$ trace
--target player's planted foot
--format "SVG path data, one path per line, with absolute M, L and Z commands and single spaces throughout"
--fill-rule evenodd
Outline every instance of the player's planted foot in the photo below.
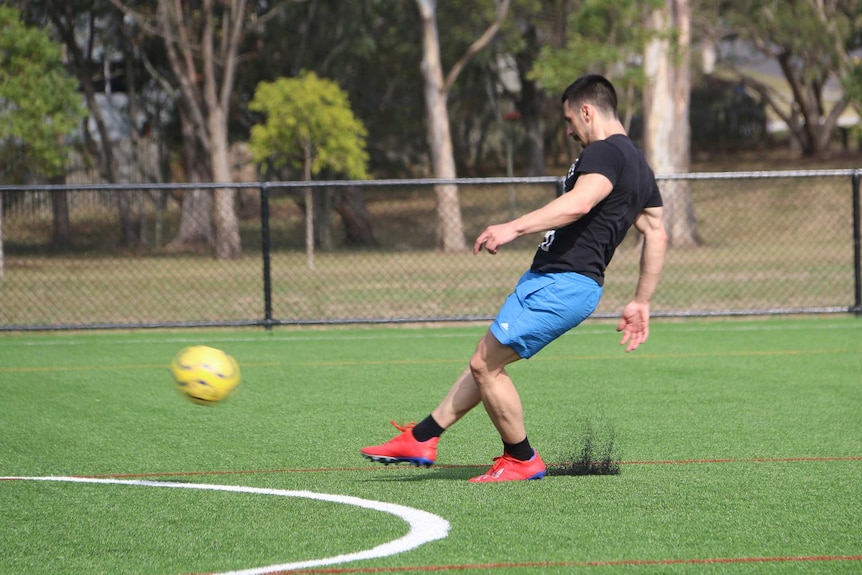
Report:
M 406 462 L 416 466 L 430 467 L 436 461 L 436 454 L 439 438 L 435 437 L 423 442 L 417 441 L 412 432 L 415 423 L 409 423 L 403 426 L 391 421 L 390 423 L 402 432 L 391 440 L 379 445 L 365 447 L 361 449 L 362 456 L 373 461 L 386 464 Z
M 525 480 L 534 480 L 543 478 L 547 471 L 546 466 L 540 457 L 537 451 L 534 450 L 534 454 L 532 458 L 526 461 L 516 459 L 505 453 L 501 456 L 494 459 L 494 463 L 490 470 L 484 474 L 470 479 L 469 482 L 495 482 Z

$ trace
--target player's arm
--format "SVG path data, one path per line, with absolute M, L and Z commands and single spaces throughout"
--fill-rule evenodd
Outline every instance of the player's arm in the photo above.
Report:
M 613 185 L 607 177 L 598 173 L 584 173 L 579 176 L 573 189 L 540 208 L 507 223 L 489 226 L 477 238 L 474 244 L 473 254 L 478 254 L 483 246 L 490 254 L 495 254 L 500 246 L 510 242 L 520 236 L 532 233 L 556 229 L 574 222 L 588 213 L 611 192 Z
M 649 306 L 659 280 L 663 266 L 667 242 L 667 236 L 663 221 L 663 209 L 659 207 L 645 208 L 634 222 L 635 227 L 642 233 L 644 239 L 641 253 L 639 278 L 634 298 L 624 309 L 616 331 L 624 332 L 620 344 L 627 344 L 626 351 L 631 352 L 648 339 L 649 331 Z

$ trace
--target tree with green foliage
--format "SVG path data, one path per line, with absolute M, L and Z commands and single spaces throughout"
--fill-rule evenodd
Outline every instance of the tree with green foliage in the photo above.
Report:
M 804 156 L 817 156 L 826 152 L 840 117 L 850 102 L 845 92 L 831 102 L 827 96 L 828 84 L 852 77 L 854 65 L 853 52 L 862 45 L 862 4 L 857 0 L 836 1 L 798 0 L 791 2 L 784 0 L 741 0 L 730 5 L 719 4 L 718 18 L 724 23 L 729 38 L 742 40 L 736 44 L 748 47 L 753 56 L 748 57 L 738 49 L 734 58 L 725 58 L 722 63 L 748 87 L 756 92 L 776 115 L 787 125 L 794 141 Z M 778 64 L 787 84 L 780 87 L 771 84 L 768 77 L 752 72 L 749 65 L 755 56 L 771 58 Z
M 72 132 L 86 113 L 74 79 L 69 76 L 62 62 L 60 49 L 43 29 L 24 26 L 18 11 L 8 6 L 0 6 L 0 161 L 8 183 L 11 178 L 21 183 L 30 173 L 48 177 L 61 173 L 65 163 L 64 136 Z M 0 278 L 3 274 L 3 250 L 0 242 Z M 0 231 L 2 231 L 2 202 L 0 202 Z
M 132 157 L 136 157 L 141 143 L 140 132 L 136 129 L 142 125 L 143 93 L 139 90 L 148 77 L 137 72 L 145 67 L 142 59 L 150 51 L 135 33 L 136 26 L 107 0 L 7 0 L 20 9 L 26 23 L 46 28 L 63 47 L 66 68 L 78 81 L 77 91 L 83 96 L 89 114 L 82 128 L 80 152 L 86 156 L 85 161 L 98 169 L 101 179 L 110 183 L 128 182 L 128 160 L 112 129 L 117 127 L 115 113 L 124 110 L 128 124 Z M 144 240 L 144 229 L 140 207 L 134 199 L 136 193 L 129 190 L 117 190 L 111 194 L 119 215 L 121 245 L 131 248 Z
M 304 180 L 309 182 L 324 171 L 338 174 L 349 179 L 364 179 L 368 177 L 367 169 L 368 159 L 365 141 L 367 132 L 363 124 L 353 114 L 346 94 L 335 82 L 319 77 L 314 72 L 303 72 L 298 78 L 280 78 L 273 82 L 260 82 L 248 109 L 265 115 L 265 121 L 251 128 L 250 148 L 254 158 L 265 171 L 268 165 L 275 169 L 290 167 L 301 171 Z M 313 269 L 314 234 L 315 224 L 314 207 L 315 203 L 311 188 L 307 188 L 305 194 L 306 228 L 306 244 L 309 268 Z M 321 214 L 324 222 L 328 221 L 328 209 Z M 326 225 L 323 233 L 329 233 Z
M 640 62 L 646 46 L 656 34 L 652 29 L 643 25 L 650 11 L 662 5 L 662 0 L 584 0 L 573 4 L 565 15 L 565 42 L 558 47 L 548 43 L 542 47 L 532 75 L 550 92 L 559 94 L 577 77 L 585 73 L 599 73 L 611 80 L 620 93 L 621 119 L 626 129 L 630 127 L 632 118 L 638 109 L 637 97 L 647 80 Z
M 367 179 L 367 154 L 365 150 L 366 127 L 353 115 L 346 93 L 335 83 L 310 72 L 302 72 L 298 78 L 281 78 L 273 82 L 260 82 L 249 106 L 250 110 L 264 114 L 267 121 L 252 127 L 250 145 L 255 160 L 262 163 L 269 161 L 274 168 L 289 166 L 300 169 L 305 180 L 311 180 L 325 169 L 341 174 L 351 179 Z
M 67 73 L 62 61 L 60 49 L 43 29 L 24 26 L 16 9 L 0 5 L 0 145 L 3 151 L 0 161 L 13 164 L 3 166 L 5 174 L 15 169 L 20 175 L 25 167 L 27 172 L 49 176 L 62 172 L 66 157 L 61 137 L 72 132 L 85 114 L 81 98 L 77 91 L 77 81 Z
M 370 166 L 379 174 L 383 173 L 390 177 L 407 177 L 419 175 L 427 156 L 423 118 L 422 83 L 416 64 L 421 58 L 421 47 L 415 40 L 416 9 L 412 2 L 394 2 L 390 0 L 364 0 L 360 3 L 341 0 L 315 0 L 311 2 L 285 2 L 266 22 L 238 72 L 237 82 L 238 100 L 245 102 L 250 101 L 258 84 L 263 81 L 273 81 L 281 77 L 297 77 L 304 69 L 334 81 L 348 94 L 354 114 L 362 120 L 368 131 L 366 140 Z M 257 118 L 241 106 L 243 128 L 248 131 Z

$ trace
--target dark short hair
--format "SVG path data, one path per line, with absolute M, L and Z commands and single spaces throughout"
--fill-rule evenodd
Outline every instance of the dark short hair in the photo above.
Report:
M 587 74 L 577 79 L 564 90 L 561 100 L 564 104 L 567 100 L 572 107 L 576 107 L 585 102 L 590 103 L 606 113 L 612 113 L 615 117 L 617 113 L 617 95 L 612 83 L 603 76 L 596 74 Z

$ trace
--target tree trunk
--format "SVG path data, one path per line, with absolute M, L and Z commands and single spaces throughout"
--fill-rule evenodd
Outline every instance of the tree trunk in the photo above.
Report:
M 846 98 L 836 103 L 828 114 L 824 111 L 822 99 L 822 87 L 818 81 L 808 78 L 798 70 L 795 64 L 795 55 L 788 51 L 783 51 L 777 58 L 779 64 L 790 87 L 802 122 L 798 125 L 792 120 L 788 122 L 791 133 L 796 140 L 803 155 L 810 157 L 818 157 L 827 152 L 839 118 L 848 105 Z
M 168 246 L 174 249 L 183 249 L 193 247 L 209 247 L 213 245 L 215 236 L 212 223 L 213 199 L 209 190 L 199 189 L 188 189 L 183 192 L 180 224 L 178 233 Z
M 307 269 L 311 270 L 315 270 L 314 257 L 314 249 L 315 245 L 314 238 L 314 195 L 311 187 L 304 188 L 305 217 L 305 230 Z M 304 181 L 310 181 L 312 177 L 312 155 L 309 143 L 305 148 L 304 153 Z
M 422 21 L 423 57 L 421 67 L 424 84 L 424 97 L 426 106 L 428 139 L 430 149 L 433 174 L 435 178 L 446 179 L 456 179 L 456 172 L 447 105 L 447 94 L 444 90 L 444 84 L 436 16 L 436 0 L 417 0 Z M 435 186 L 437 204 L 438 232 L 439 241 L 444 252 L 458 252 L 467 250 L 461 214 L 458 187 L 452 184 L 443 184 Z
M 317 245 L 324 251 L 331 251 L 333 247 L 333 241 L 331 228 L 333 201 L 333 193 L 331 189 L 319 189 L 314 195 L 316 220 L 315 221 L 315 240 Z
M 214 191 L 214 203 L 215 245 L 216 257 L 220 259 L 235 259 L 241 256 L 241 244 L 239 232 L 239 225 L 236 208 L 236 190 L 232 188 L 219 188 Z M 224 110 L 215 111 L 211 109 L 209 119 L 212 134 L 211 143 L 211 160 L 214 181 L 219 183 L 232 181 L 228 148 L 227 123 L 223 118 Z
M 525 176 L 530 177 L 539 177 L 545 175 L 545 155 L 544 134 L 542 120 L 542 112 L 544 101 L 544 93 L 534 81 L 522 78 L 521 116 L 525 133 L 526 157 L 527 158 Z
M 183 194 L 180 224 L 177 234 L 171 241 L 168 247 L 175 249 L 183 249 L 189 247 L 210 247 L 214 246 L 215 235 L 213 227 L 213 197 L 209 190 L 197 189 L 185 190 Z M 207 181 L 208 177 L 207 159 L 201 149 L 199 140 L 193 136 L 194 126 L 189 122 L 183 106 L 181 102 L 178 108 L 180 115 L 180 122 L 183 135 L 182 145 L 186 176 L 187 182 L 196 183 Z
M 689 0 L 666 0 L 665 5 L 651 12 L 647 23 L 654 36 L 644 49 L 644 67 L 648 82 L 644 90 L 645 126 L 644 141 L 647 158 L 657 174 L 687 173 L 690 168 L 690 135 L 689 112 L 690 90 L 690 11 Z M 699 244 L 689 184 L 683 180 L 665 180 L 661 188 L 665 206 L 664 215 L 671 246 L 688 246 Z M 676 38 L 676 45 L 671 45 L 670 38 Z
M 179 84 L 180 102 L 190 128 L 183 131 L 184 138 L 193 138 L 195 147 L 200 149 L 205 160 L 204 164 L 209 172 L 206 181 L 228 183 L 232 182 L 228 150 L 227 118 L 235 79 L 236 56 L 242 36 L 246 7 L 246 0 L 238 0 L 220 4 L 223 10 L 217 11 L 213 0 L 205 0 L 190 14 L 185 12 L 182 3 L 158 0 L 156 16 L 170 65 Z M 238 258 L 241 254 L 239 228 L 235 205 L 235 189 L 219 188 L 214 191 L 214 206 L 215 254 L 220 259 Z
M 519 104 L 520 115 L 525 134 L 525 145 L 526 163 L 525 176 L 530 177 L 545 176 L 545 156 L 544 133 L 542 121 L 542 114 L 546 95 L 537 82 L 528 77 L 528 73 L 533 69 L 535 60 L 540 52 L 540 48 L 535 25 L 530 24 L 522 35 L 525 46 L 516 56 L 517 65 L 521 87 L 521 96 Z
M 257 170 L 247 144 L 243 142 L 233 143 L 230 149 L 230 158 L 232 169 L 232 181 L 249 183 L 259 181 Z M 238 212 L 239 220 L 257 218 L 260 214 L 261 201 L 259 188 L 244 188 L 237 190 Z
M 75 17 L 68 2 L 49 1 L 48 15 L 62 39 L 70 57 L 74 71 L 80 83 L 89 112 L 99 134 L 99 155 L 105 179 L 110 183 L 118 183 L 116 160 L 112 150 L 112 145 L 102 111 L 97 101 L 95 88 L 92 81 L 94 75 L 91 69 L 92 53 L 84 54 L 78 44 Z M 132 245 L 136 242 L 134 221 L 129 198 L 129 192 L 119 191 L 116 194 L 119 217 L 121 225 L 121 244 Z M 90 18 L 88 32 L 91 40 L 94 33 L 94 19 Z M 87 43 L 92 51 L 93 42 Z
M 72 236 L 68 200 L 68 193 L 64 190 L 51 192 L 52 216 L 52 232 L 51 245 L 54 247 L 69 247 L 72 243 Z M 65 175 L 51 177 L 50 182 L 53 185 L 62 185 L 66 183 Z
M 367 211 L 364 192 L 361 187 L 356 186 L 339 190 L 335 195 L 333 208 L 340 216 L 345 229 L 345 242 L 348 247 L 375 246 L 377 242 L 374 235 L 370 217 Z
M 364 191 L 359 185 L 345 188 L 338 188 L 334 190 L 305 188 L 297 196 L 296 201 L 306 219 L 306 227 L 313 230 L 313 236 L 306 235 L 306 249 L 310 265 L 309 269 L 313 269 L 314 251 L 317 247 L 327 250 L 332 249 L 334 245 L 331 228 L 333 211 L 340 216 L 344 229 L 344 244 L 348 247 L 358 247 L 377 246 L 377 241 L 374 235 L 370 216 L 366 208 Z
M 3 211 L 3 194 L 4 193 L 0 192 L 0 280 L 2 280 L 4 276 L 4 272 L 5 268 L 4 263 L 4 253 L 2 237 L 3 237 L 2 231 Z

